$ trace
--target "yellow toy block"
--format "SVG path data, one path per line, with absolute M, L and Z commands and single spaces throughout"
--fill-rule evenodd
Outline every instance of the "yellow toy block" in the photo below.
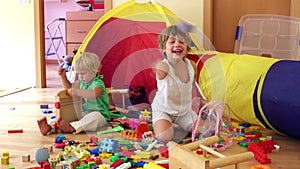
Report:
M 1 156 L 5 157 L 9 157 L 9 152 L 3 152 L 3 155 Z
M 1 164 L 5 164 L 3 165 L 9 164 L 9 157 L 5 156 L 6 157 L 1 157 Z
M 143 151 L 141 151 L 136 154 L 136 155 L 142 158 L 143 159 L 150 159 L 152 157 L 153 153 L 151 152 Z

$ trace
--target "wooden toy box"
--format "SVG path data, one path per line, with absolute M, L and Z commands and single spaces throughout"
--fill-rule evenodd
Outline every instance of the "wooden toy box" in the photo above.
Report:
M 59 119 L 61 116 L 65 121 L 70 122 L 75 121 L 81 118 L 82 116 L 82 101 L 81 97 L 72 97 L 68 95 L 66 90 L 63 90 L 59 92 L 55 97 L 56 103 L 55 101 L 56 113 L 56 119 Z
M 246 152 L 228 156 L 226 156 L 214 150 L 208 146 L 218 142 L 219 140 L 218 136 L 213 136 L 206 139 L 194 142 L 184 145 L 179 145 L 174 142 L 170 142 L 169 149 L 169 165 L 170 169 L 197 169 L 195 168 L 204 169 L 213 169 L 233 165 L 235 169 L 237 169 L 239 163 L 254 159 L 254 156 L 252 152 Z M 192 152 L 192 151 L 200 148 L 203 152 L 203 156 L 200 156 Z M 208 158 L 208 153 L 215 157 L 216 158 Z

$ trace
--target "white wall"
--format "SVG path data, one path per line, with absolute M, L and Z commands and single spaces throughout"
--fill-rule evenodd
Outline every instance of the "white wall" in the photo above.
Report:
M 1 42 L 0 67 L 0 90 L 5 89 L 19 88 L 26 87 L 30 87 L 35 86 L 36 82 L 35 63 L 35 47 L 34 24 L 34 7 L 33 0 L 29 1 L 32 3 L 25 4 L 21 4 L 14 0 L 9 0 L 5 1 L 1 1 L 0 18 L 1 22 L 0 31 Z

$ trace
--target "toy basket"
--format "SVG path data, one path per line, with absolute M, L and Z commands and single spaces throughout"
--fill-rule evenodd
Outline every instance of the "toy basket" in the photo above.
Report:
M 219 136 L 219 143 L 212 145 L 212 149 L 213 148 L 218 151 L 222 151 L 224 150 L 231 145 L 232 145 L 234 131 L 231 122 L 230 113 L 230 109 L 229 105 L 223 102 L 216 101 L 212 101 L 207 103 L 199 110 L 198 118 L 193 128 L 192 135 L 192 141 L 199 140 L 216 135 Z

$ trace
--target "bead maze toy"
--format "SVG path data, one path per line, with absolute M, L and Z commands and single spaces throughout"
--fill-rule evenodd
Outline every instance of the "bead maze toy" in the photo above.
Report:
M 254 156 L 252 152 L 246 152 L 228 156 L 226 156 L 214 150 L 207 146 L 217 143 L 219 140 L 218 136 L 213 136 L 184 145 L 179 145 L 174 142 L 170 142 L 169 149 L 169 161 L 170 161 L 169 165 L 170 169 L 193 169 L 198 168 L 207 169 L 211 169 L 223 167 L 233 165 L 238 169 L 238 164 L 246 161 L 254 159 Z M 196 155 L 192 151 L 199 148 L 203 150 L 203 156 Z M 212 155 L 217 158 L 208 158 L 208 153 Z

